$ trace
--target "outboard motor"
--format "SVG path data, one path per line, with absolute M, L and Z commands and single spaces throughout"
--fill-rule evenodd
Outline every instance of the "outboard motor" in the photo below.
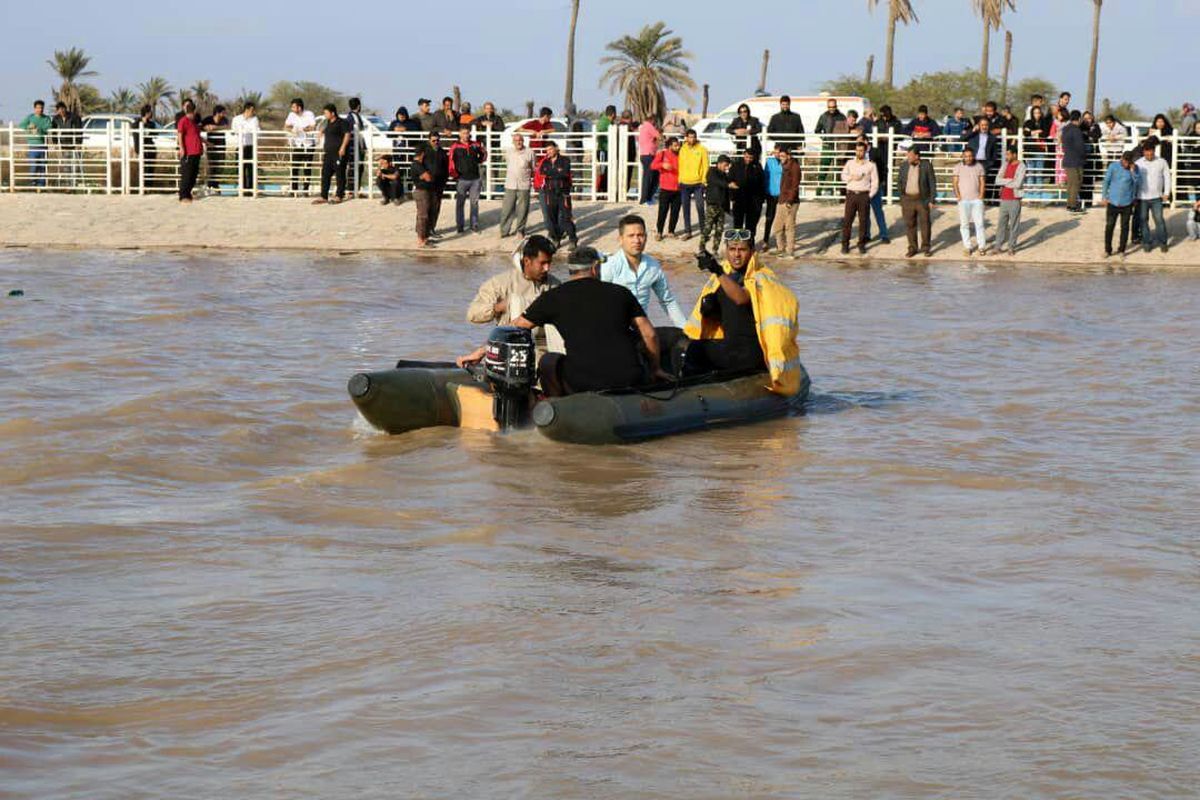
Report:
M 502 431 L 528 423 L 532 392 L 536 371 L 536 353 L 531 330 L 512 326 L 501 326 L 493 329 L 488 338 L 483 362 L 485 379 L 494 393 L 493 414 Z

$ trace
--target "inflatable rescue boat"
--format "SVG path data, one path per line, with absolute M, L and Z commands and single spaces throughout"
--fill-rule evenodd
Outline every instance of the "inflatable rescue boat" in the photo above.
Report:
M 437 425 L 498 432 L 535 426 L 543 435 L 558 441 L 585 444 L 623 443 L 697 430 L 784 416 L 800 409 L 808 397 L 810 380 L 801 365 L 801 390 L 789 397 L 769 391 L 770 378 L 766 370 L 725 374 L 714 373 L 646 387 L 572 394 L 568 396 L 538 399 L 533 390 L 535 352 L 527 331 L 503 326 L 493 331 L 481 366 L 472 372 L 448 362 L 401 361 L 393 369 L 355 374 L 348 383 L 348 392 L 362 416 L 373 426 L 392 435 Z

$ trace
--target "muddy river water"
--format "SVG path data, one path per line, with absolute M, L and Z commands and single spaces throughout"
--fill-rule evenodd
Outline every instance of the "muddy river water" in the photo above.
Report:
M 442 429 L 386 438 L 358 422 L 344 384 L 355 370 L 467 351 L 487 333 L 463 321 L 466 301 L 503 262 L 350 255 L 6 252 L 0 256 L 0 305 L 0 795 L 5 798 L 268 798 L 1195 797 L 1200 787 L 1200 274 L 1073 272 L 995 264 L 843 268 L 792 263 L 779 270 L 802 299 L 802 356 L 814 382 L 815 399 L 805 416 L 615 448 L 564 447 L 528 432 L 504 437 Z M 702 277 L 672 268 L 674 288 L 690 305 Z

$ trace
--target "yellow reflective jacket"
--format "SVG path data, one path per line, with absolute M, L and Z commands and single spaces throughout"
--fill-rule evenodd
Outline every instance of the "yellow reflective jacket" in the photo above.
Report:
M 684 143 L 679 154 L 679 183 L 688 185 L 705 184 L 709 167 L 709 154 L 704 145 L 697 143 L 693 148 Z
M 770 391 L 786 396 L 792 396 L 801 391 L 803 381 L 797 341 L 798 327 L 798 301 L 794 293 L 781 282 L 772 270 L 759 264 L 755 254 L 745 270 L 744 287 L 750 296 L 759 342 L 767 362 L 771 380 Z M 704 297 L 719 290 L 718 276 L 712 275 L 703 289 L 683 333 L 691 339 L 724 339 L 724 331 L 719 322 L 701 317 L 700 306 Z M 726 273 L 733 272 L 732 268 L 727 261 L 722 263 Z

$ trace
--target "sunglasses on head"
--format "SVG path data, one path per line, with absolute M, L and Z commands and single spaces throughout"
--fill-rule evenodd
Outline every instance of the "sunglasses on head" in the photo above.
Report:
M 738 241 L 750 241 L 753 237 L 753 233 L 747 229 L 730 229 L 723 232 L 723 239 L 725 242 Z

